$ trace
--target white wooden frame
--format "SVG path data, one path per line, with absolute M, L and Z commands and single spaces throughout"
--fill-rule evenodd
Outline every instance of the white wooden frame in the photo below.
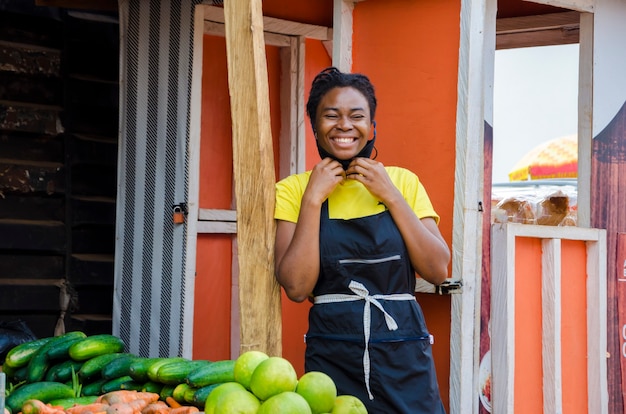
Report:
M 561 240 L 579 240 L 587 242 L 587 278 L 586 283 L 587 301 L 587 355 L 588 413 L 608 414 L 607 369 L 607 337 L 606 230 L 575 227 L 542 226 L 508 223 L 492 225 L 492 255 L 491 326 L 492 407 L 494 413 L 514 413 L 515 354 L 515 243 L 518 236 L 542 239 L 542 319 L 542 342 L 544 413 L 562 413 L 561 346 L 561 320 L 560 315 L 561 293 Z

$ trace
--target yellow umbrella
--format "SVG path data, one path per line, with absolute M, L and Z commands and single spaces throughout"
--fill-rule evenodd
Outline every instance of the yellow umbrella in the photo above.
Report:
M 509 173 L 509 181 L 520 181 L 555 178 L 577 178 L 577 164 L 578 148 L 577 135 L 571 135 L 550 140 L 535 147 L 520 159 Z

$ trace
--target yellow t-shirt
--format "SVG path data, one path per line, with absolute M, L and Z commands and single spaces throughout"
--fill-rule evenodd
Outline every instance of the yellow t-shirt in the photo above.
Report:
M 329 216 L 334 219 L 351 219 L 368 216 L 380 213 L 385 210 L 385 206 L 379 203 L 361 183 L 352 179 L 347 179 L 338 185 L 328 198 Z M 439 217 L 434 210 L 426 191 L 416 175 L 407 169 L 392 166 L 385 167 L 392 181 L 400 191 L 409 205 L 419 218 L 432 217 L 439 223 Z M 276 202 L 274 218 L 295 223 L 298 219 L 300 210 L 301 200 L 311 174 L 311 170 L 303 173 L 291 175 L 276 183 Z

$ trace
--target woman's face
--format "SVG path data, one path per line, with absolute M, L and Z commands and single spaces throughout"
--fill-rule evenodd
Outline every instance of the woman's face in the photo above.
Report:
M 368 101 L 362 93 L 353 87 L 337 87 L 330 90 L 322 97 L 317 108 L 316 132 L 319 145 L 340 160 L 347 160 L 355 157 L 366 144 L 370 136 L 370 130 L 372 126 Z

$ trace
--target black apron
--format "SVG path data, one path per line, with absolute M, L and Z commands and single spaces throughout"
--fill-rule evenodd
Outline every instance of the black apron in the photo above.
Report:
M 421 309 L 415 299 L 415 276 L 402 237 L 389 212 L 348 220 L 328 218 L 328 201 L 324 201 L 321 211 L 320 238 L 320 275 L 313 292 L 315 299 L 309 314 L 309 327 L 306 338 L 305 371 L 321 371 L 327 373 L 336 383 L 339 395 L 348 394 L 358 397 L 366 406 L 369 413 L 391 414 L 410 413 L 438 414 L 445 413 L 440 397 L 431 350 L 431 340 Z

